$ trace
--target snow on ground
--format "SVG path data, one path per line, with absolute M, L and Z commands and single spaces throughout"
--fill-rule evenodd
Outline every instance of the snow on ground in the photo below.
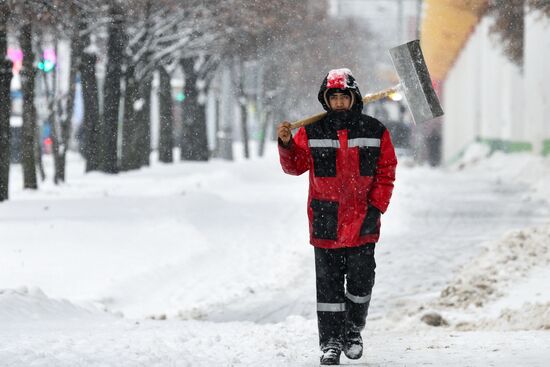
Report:
M 279 168 L 275 146 L 271 146 L 267 158 L 226 162 L 157 164 L 142 170 L 111 176 L 98 173 L 83 175 L 83 163 L 78 156 L 69 156 L 68 183 L 58 187 L 46 182 L 37 193 L 20 190 L 20 167 L 13 166 L 11 200 L 0 205 L 0 356 L 1 366 L 314 366 L 318 363 L 313 256 L 307 233 L 306 203 L 307 177 L 285 176 Z M 383 218 L 383 236 L 377 247 L 377 278 L 365 337 L 367 354 L 359 362 L 342 359 L 342 363 L 373 366 L 433 365 L 468 366 L 547 366 L 550 362 L 550 296 L 546 283 L 550 275 L 549 160 L 522 154 L 492 154 L 479 149 L 470 151 L 460 163 L 444 169 L 400 166 L 393 202 Z M 441 316 L 448 326 L 432 327 L 420 320 L 429 313 Z
M 546 286 L 544 280 L 550 279 L 550 227 L 546 226 L 513 232 L 502 239 L 487 245 L 476 259 L 465 266 L 454 281 L 442 291 L 438 303 L 442 306 L 464 309 L 473 308 L 481 308 L 492 317 L 496 316 L 496 320 L 481 322 L 483 327 L 498 327 L 520 329 L 545 329 L 550 330 L 550 292 L 545 292 Z M 475 329 L 482 326 L 462 322 L 456 325 L 463 329 Z M 481 314 L 474 309 L 473 314 Z

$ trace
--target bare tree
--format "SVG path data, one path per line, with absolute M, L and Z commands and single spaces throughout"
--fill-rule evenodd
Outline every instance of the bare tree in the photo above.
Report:
M 528 7 L 529 11 L 539 11 L 547 17 L 550 17 L 550 2 L 547 0 L 526 0 Z
M 25 90 L 25 147 L 36 146 L 36 113 L 32 102 L 34 89 L 34 73 L 32 62 L 33 33 L 46 31 L 71 43 L 70 84 L 67 91 L 50 98 L 53 149 L 56 172 L 53 180 L 60 182 L 65 179 L 65 162 L 69 141 L 75 94 L 75 82 L 80 74 L 84 105 L 82 150 L 87 162 L 86 171 L 99 169 L 112 173 L 149 164 L 151 145 L 150 99 L 154 72 L 159 73 L 161 84 L 161 104 L 159 156 L 162 161 L 171 161 L 174 131 L 170 80 L 175 64 L 182 70 L 185 78 L 184 123 L 180 143 L 182 159 L 207 160 L 209 156 L 206 122 L 206 93 L 223 60 L 234 60 L 233 67 L 227 68 L 236 94 L 222 112 L 218 107 L 216 115 L 224 117 L 226 128 L 232 124 L 232 110 L 237 107 L 241 110 L 239 121 L 245 156 L 250 156 L 248 144 L 250 123 L 247 119 L 247 105 L 254 102 L 259 108 L 257 114 L 262 123 L 265 137 L 272 121 L 282 118 L 292 118 L 308 112 L 319 82 L 323 73 L 334 66 L 349 66 L 365 64 L 358 56 L 353 43 L 365 35 L 351 22 L 327 21 L 324 1 L 311 6 L 311 1 L 299 2 L 284 0 L 277 2 L 259 2 L 255 0 L 189 0 L 184 3 L 174 0 L 99 0 L 54 0 L 47 2 L 36 0 L 24 0 L 17 5 L 18 13 L 34 17 L 20 17 L 18 23 L 19 37 L 27 55 L 22 73 L 23 86 Z M 255 79 L 263 81 L 249 94 L 245 64 L 258 65 L 252 72 L 262 74 Z M 32 163 L 27 159 L 25 165 L 25 180 L 31 188 L 33 173 L 36 187 L 36 162 Z M 106 74 L 100 72 L 103 94 L 99 93 L 96 65 L 105 66 Z M 331 47 L 317 47 L 327 43 Z M 26 151 L 26 158 L 33 156 Z
M 148 165 L 151 148 L 150 135 L 150 110 L 153 72 L 152 68 L 145 70 L 143 66 L 148 64 L 151 56 L 151 46 L 154 29 L 152 10 L 152 1 L 144 0 L 142 11 L 133 11 L 133 19 L 128 19 L 129 22 L 133 22 L 129 33 L 134 35 L 130 39 L 126 48 L 125 73 L 125 95 L 124 116 L 122 129 L 121 170 L 138 169 L 144 165 Z
M 109 13 L 110 21 L 108 27 L 107 56 L 107 71 L 105 76 L 103 121 L 101 128 L 101 136 L 100 147 L 101 163 L 100 168 L 103 172 L 110 173 L 117 173 L 119 169 L 118 164 L 118 128 L 121 103 L 121 89 L 122 67 L 124 59 L 124 50 L 127 42 L 124 24 L 124 11 L 122 2 L 118 0 L 111 0 L 109 6 Z
M 99 150 L 101 126 L 99 106 L 99 95 L 98 82 L 96 77 L 97 51 L 97 47 L 86 30 L 92 25 L 84 19 L 80 19 L 79 26 L 80 41 L 78 45 L 83 48 L 75 52 L 81 52 L 81 60 L 79 70 L 82 89 L 84 111 L 81 142 L 83 145 L 82 149 L 86 162 L 86 172 L 99 170 L 101 162 L 100 149 Z
M 168 1 L 153 4 L 150 0 L 141 0 L 140 11 L 131 12 L 130 27 L 132 36 L 129 41 L 126 51 L 125 86 L 125 100 L 121 165 L 122 169 L 135 169 L 149 164 L 149 157 L 151 149 L 150 124 L 150 111 L 153 71 L 162 68 L 171 63 L 184 52 L 192 52 L 193 48 L 190 36 L 193 24 L 201 23 L 192 16 L 193 12 L 181 9 L 181 5 Z M 171 94 L 165 91 L 164 97 L 161 101 L 164 122 L 171 112 L 167 111 L 166 96 Z M 167 124 L 163 124 L 164 130 L 162 143 L 166 144 L 168 135 Z M 162 74 L 165 88 L 167 80 L 168 75 Z
M 21 72 L 20 71 L 23 96 L 23 116 L 22 139 L 22 162 L 23 170 L 24 188 L 33 189 L 38 189 L 37 179 L 35 150 L 36 138 L 36 110 L 34 104 L 34 95 L 36 71 L 34 67 L 33 33 L 32 16 L 25 18 L 21 27 L 19 41 L 24 57 Z M 34 14 L 29 0 L 24 0 L 21 7 L 21 14 Z
M 191 160 L 200 161 L 208 160 L 209 155 L 207 142 L 206 129 L 206 120 L 204 110 L 204 105 L 200 103 L 201 92 L 204 87 L 203 83 L 199 82 L 199 74 L 197 64 L 201 59 L 194 57 L 181 59 L 181 65 L 184 71 L 185 77 L 185 102 L 183 106 L 183 122 L 180 146 L 182 160 Z
M 164 66 L 159 66 L 159 78 L 160 82 L 159 91 L 160 115 L 159 138 L 158 150 L 159 152 L 159 160 L 165 163 L 169 163 L 173 162 L 173 155 L 174 137 L 173 130 L 174 126 L 173 109 L 172 94 L 171 89 L 170 74 Z
M 66 155 L 69 148 L 69 141 L 71 134 L 71 128 L 74 109 L 74 104 L 76 96 L 76 83 L 77 75 L 81 65 L 82 53 L 82 48 L 78 25 L 73 23 L 69 29 L 70 33 L 70 46 L 71 50 L 70 65 L 68 93 L 66 96 L 65 104 L 60 106 L 64 109 L 60 117 L 60 127 L 61 133 L 59 139 L 56 135 L 56 139 L 61 141 L 60 148 L 56 155 L 56 165 L 54 182 L 65 181 L 66 173 Z M 70 14 L 76 18 L 78 11 L 73 4 L 70 8 Z
M 507 58 L 520 67 L 523 67 L 524 41 L 524 29 L 525 7 L 525 0 L 492 0 L 488 10 L 495 20 L 490 29 L 491 33 L 495 36 L 497 43 L 502 49 Z
M 78 19 L 79 10 L 75 2 L 65 3 L 63 9 L 60 5 L 56 8 L 69 16 L 63 17 L 58 12 L 53 19 L 55 24 L 55 20 L 62 19 L 58 28 L 58 33 L 69 40 L 71 53 L 69 71 L 68 85 L 63 87 L 67 90 L 62 90 L 54 97 L 54 115 L 51 121 L 53 127 L 52 132 L 54 162 L 55 168 L 54 181 L 57 185 L 60 182 L 65 182 L 66 174 L 66 157 L 69 146 L 69 141 L 71 134 L 71 128 L 76 92 L 76 81 L 81 62 L 82 51 L 81 38 L 79 32 L 78 22 L 72 19 Z M 60 83 L 56 79 L 54 86 Z M 59 73 L 53 73 L 56 78 Z
M 243 146 L 243 151 L 244 157 L 248 159 L 250 157 L 249 146 L 249 139 L 247 115 L 247 103 L 248 101 L 244 86 L 245 78 L 245 67 L 243 59 L 239 57 L 234 60 L 234 65 L 236 69 L 237 69 L 235 73 L 237 77 L 238 82 L 237 86 L 238 96 L 238 101 L 240 109 L 240 116 L 241 134 Z
M 0 202 L 8 199 L 9 195 L 9 180 L 10 158 L 10 114 L 11 110 L 10 91 L 10 85 L 12 77 L 12 62 L 5 57 L 7 53 L 7 26 L 11 11 L 10 4 L 6 1 L 1 0 L 0 3 Z
M 490 0 L 487 12 L 492 16 L 494 21 L 490 28 L 490 32 L 495 37 L 495 42 L 502 50 L 504 54 L 508 59 L 521 68 L 523 66 L 524 48 L 525 11 L 539 11 L 543 16 L 550 17 L 550 1 L 544 0 Z

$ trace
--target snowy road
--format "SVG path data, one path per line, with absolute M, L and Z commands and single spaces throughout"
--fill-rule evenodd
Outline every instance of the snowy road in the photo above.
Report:
M 316 337 L 313 323 L 296 317 L 283 323 L 259 326 L 245 323 L 163 322 L 142 321 L 133 323 L 125 322 L 83 323 L 39 324 L 25 330 L 24 339 L 20 330 L 0 330 L 0 356 L 3 366 L 46 366 L 69 367 L 130 366 L 149 366 L 154 367 L 179 366 L 318 366 L 317 351 L 312 340 Z M 439 330 L 423 332 L 409 333 L 397 332 L 367 333 L 368 343 L 366 350 L 369 360 L 349 361 L 342 357 L 342 365 L 378 367 L 431 366 L 519 366 L 546 367 L 550 337 L 546 331 L 505 333 L 489 332 L 465 333 L 450 333 Z
M 313 366 L 317 364 L 313 250 L 307 243 L 306 193 L 307 178 L 282 175 L 273 149 L 267 159 L 233 163 L 215 161 L 207 164 L 180 163 L 172 166 L 156 165 L 151 168 L 114 177 L 97 174 L 81 175 L 82 161 L 72 156 L 69 168 L 69 183 L 61 188 L 48 184 L 35 194 L 13 189 L 10 202 L 0 205 L 1 252 L 0 265 L 0 366 Z M 464 332 L 449 328 L 434 328 L 421 323 L 415 309 L 430 302 L 452 281 L 460 267 L 475 259 L 487 241 L 496 241 L 509 231 L 548 222 L 550 214 L 546 203 L 518 178 L 534 171 L 521 159 L 502 158 L 460 169 L 399 168 L 397 186 L 389 212 L 383 217 L 383 236 L 377 248 L 377 279 L 366 335 L 368 356 L 354 365 L 382 366 L 425 365 L 474 366 L 548 366 L 550 335 L 547 331 L 500 331 L 492 329 Z M 537 291 L 542 281 L 533 281 L 533 292 L 543 304 L 550 301 Z M 13 187 L 19 184 L 19 172 L 12 173 Z M 537 273 L 542 280 L 547 272 L 540 268 Z
M 480 252 L 482 243 L 496 238 L 509 231 L 547 222 L 549 215 L 548 205 L 541 201 L 534 202 L 526 197 L 529 189 L 526 185 L 515 182 L 502 182 L 495 172 L 476 170 L 466 172 L 437 170 L 424 168 L 410 169 L 403 168 L 399 170 L 393 200 L 387 215 L 383 217 L 382 238 L 377 247 L 377 279 L 370 314 L 375 320 L 388 312 L 388 308 L 399 307 L 412 300 L 429 297 L 438 292 L 452 279 L 456 269 Z M 313 256 L 312 251 L 303 256 L 303 271 L 297 272 L 292 287 L 273 291 L 257 296 L 251 295 L 237 305 L 229 304 L 222 309 L 212 311 L 208 319 L 214 321 L 225 321 L 282 322 L 287 316 L 298 315 L 307 318 L 315 317 Z M 305 208 L 302 198 L 287 205 L 305 217 Z M 308 229 L 297 226 L 291 230 L 291 235 Z

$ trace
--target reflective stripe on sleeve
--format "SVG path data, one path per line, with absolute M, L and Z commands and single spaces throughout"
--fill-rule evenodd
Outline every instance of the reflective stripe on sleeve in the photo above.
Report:
M 330 148 L 340 148 L 340 144 L 338 140 L 328 139 L 311 139 L 309 140 L 308 141 L 308 146 L 311 147 L 317 148 L 317 147 L 321 148 L 325 147 Z
M 366 296 L 357 296 L 353 295 L 348 292 L 346 292 L 346 297 L 350 300 L 355 303 L 365 303 L 369 302 L 371 298 L 371 294 L 370 294 Z
M 353 139 L 349 139 L 348 142 L 348 147 L 380 147 L 380 139 L 374 138 L 355 138 Z
M 324 312 L 342 312 L 346 310 L 346 304 L 344 303 L 317 303 L 317 311 Z

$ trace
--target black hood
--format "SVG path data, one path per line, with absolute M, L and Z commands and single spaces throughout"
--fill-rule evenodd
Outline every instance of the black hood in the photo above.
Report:
M 318 95 L 318 100 L 326 111 L 330 111 L 330 109 L 326 95 L 328 89 L 349 90 L 353 96 L 353 104 L 351 108 L 351 111 L 362 112 L 363 107 L 362 96 L 354 77 L 348 69 L 338 69 L 336 70 L 331 70 L 325 77 L 322 82 Z M 331 77 L 329 81 L 329 76 Z

